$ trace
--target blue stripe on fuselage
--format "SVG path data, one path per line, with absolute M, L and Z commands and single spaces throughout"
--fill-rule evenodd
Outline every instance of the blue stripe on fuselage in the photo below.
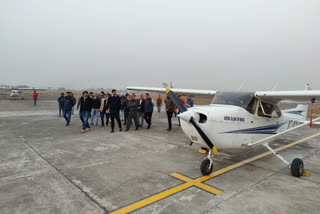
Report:
M 301 114 L 305 111 L 301 110 L 297 110 L 299 111 L 289 111 L 284 113 L 296 114 L 302 116 L 304 116 Z
M 276 124 L 268 126 L 264 126 L 260 127 L 245 129 L 231 131 L 225 132 L 222 133 L 226 133 L 243 134 L 276 134 L 276 132 L 280 127 L 281 126 L 286 123 L 281 123 L 283 124 Z

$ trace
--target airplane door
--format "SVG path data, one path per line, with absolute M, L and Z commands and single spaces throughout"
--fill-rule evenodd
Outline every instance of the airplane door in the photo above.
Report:
M 255 142 L 264 138 L 267 137 L 266 134 L 270 134 L 274 133 L 277 129 L 277 126 L 276 126 L 279 122 L 279 117 L 281 116 L 281 112 L 278 107 L 273 104 L 263 102 L 259 101 L 258 107 L 254 116 L 254 122 L 253 120 L 254 127 L 260 127 L 256 132 L 251 135 L 251 142 Z

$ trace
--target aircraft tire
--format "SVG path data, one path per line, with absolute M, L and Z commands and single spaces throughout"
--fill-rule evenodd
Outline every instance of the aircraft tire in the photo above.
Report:
M 207 158 L 203 160 L 200 167 L 201 172 L 203 175 L 207 175 L 211 174 L 211 173 L 213 169 L 213 163 L 209 169 L 210 164 L 210 160 Z
M 291 171 L 292 175 L 296 177 L 300 177 L 302 174 L 304 170 L 304 165 L 302 160 L 298 158 L 295 158 L 292 162 L 291 167 Z

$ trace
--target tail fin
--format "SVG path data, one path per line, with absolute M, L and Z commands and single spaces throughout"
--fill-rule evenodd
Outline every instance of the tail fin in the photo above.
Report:
M 312 88 L 311 88 L 309 83 L 308 82 L 304 90 L 312 90 Z
M 309 105 L 307 104 L 298 104 L 296 108 L 284 110 L 283 112 L 289 114 L 291 118 L 292 117 L 295 118 L 299 120 L 306 120 L 308 113 Z M 312 90 L 309 83 L 308 83 L 305 88 L 304 90 Z
M 300 118 L 298 119 L 303 119 L 305 120 L 307 116 L 309 105 L 305 104 L 298 104 L 296 108 L 284 110 L 284 112 L 292 115 L 292 116 L 296 115 L 296 116 Z

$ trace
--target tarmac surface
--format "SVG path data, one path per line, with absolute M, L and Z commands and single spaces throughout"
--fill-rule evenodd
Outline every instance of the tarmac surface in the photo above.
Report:
M 80 134 L 80 122 L 77 113 L 72 117 L 71 126 L 66 127 L 64 119 L 58 117 L 58 113 L 56 100 L 39 100 L 39 106 L 34 107 L 32 100 L 0 100 L 0 214 L 25 213 L 29 214 L 42 213 L 75 213 L 79 214 L 128 213 L 203 213 L 319 213 L 320 205 L 320 142 L 319 127 L 311 128 L 307 127 L 284 136 L 270 145 L 275 149 L 302 139 L 304 140 L 281 151 L 280 154 L 290 162 L 296 157 L 304 159 L 305 168 L 312 176 L 298 178 L 292 177 L 288 167 L 273 155 L 256 156 L 268 152 L 263 146 L 240 151 L 224 151 L 214 157 L 214 172 L 211 177 L 201 175 L 199 167 L 204 155 L 198 153 L 198 145 L 189 146 L 188 141 L 174 119 L 173 132 L 166 132 L 167 124 L 165 114 L 154 112 L 152 128 L 148 131 L 144 128 L 137 131 L 121 132 L 116 128 L 114 133 L 110 134 L 110 127 L 92 126 L 91 132 Z

